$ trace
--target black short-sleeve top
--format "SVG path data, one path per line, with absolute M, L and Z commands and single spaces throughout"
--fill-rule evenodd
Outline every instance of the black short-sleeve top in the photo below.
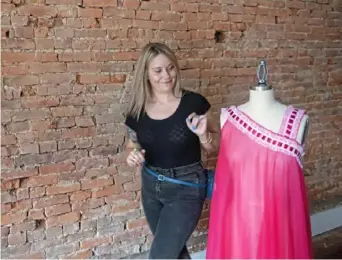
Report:
M 203 115 L 209 110 L 211 106 L 205 97 L 195 92 L 189 91 L 184 91 L 179 105 L 175 112 L 169 117 L 165 119 L 159 120 L 152 119 L 144 112 L 140 115 L 139 120 L 129 115 L 126 118 L 125 124 L 137 133 L 137 138 L 140 145 L 146 151 L 145 156 L 146 163 L 153 166 L 167 169 L 177 167 L 188 165 L 197 162 L 201 160 L 201 155 L 199 138 L 186 126 L 186 119 L 190 114 L 194 112 L 199 115 Z

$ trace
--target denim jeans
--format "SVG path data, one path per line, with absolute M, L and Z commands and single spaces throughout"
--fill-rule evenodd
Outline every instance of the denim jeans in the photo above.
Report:
M 198 187 L 191 187 L 159 180 L 144 170 L 142 172 L 142 203 L 148 224 L 154 236 L 149 255 L 149 259 L 190 259 L 190 255 L 186 247 L 186 243 L 196 227 L 200 218 L 206 195 L 206 189 Z M 165 176 L 199 184 L 207 184 L 207 178 L 203 165 L 199 162 L 190 165 L 169 169 L 165 169 L 157 168 L 146 165 L 150 169 Z

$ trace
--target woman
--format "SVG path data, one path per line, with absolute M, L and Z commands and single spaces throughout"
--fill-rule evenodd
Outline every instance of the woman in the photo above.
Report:
M 133 81 L 133 95 L 125 123 L 128 127 L 128 140 L 127 147 L 130 151 L 127 160 L 127 164 L 132 167 L 142 167 L 142 202 L 147 221 L 154 236 L 149 255 L 151 259 L 191 258 L 185 244 L 196 227 L 200 217 L 207 190 L 202 187 L 192 187 L 167 181 L 151 175 L 151 171 L 166 177 L 178 180 L 190 182 L 202 186 L 207 183 L 207 178 L 201 162 L 201 147 L 207 152 L 217 151 L 217 138 L 213 139 L 212 133 L 219 131 L 219 126 L 214 124 L 210 116 L 210 105 L 206 99 L 198 93 L 184 90 L 180 83 L 180 69 L 174 53 L 165 45 L 161 43 L 149 43 L 143 49 L 137 65 Z

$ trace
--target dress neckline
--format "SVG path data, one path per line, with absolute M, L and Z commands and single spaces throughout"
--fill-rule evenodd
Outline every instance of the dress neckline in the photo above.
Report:
M 288 117 L 289 114 L 293 108 L 293 106 L 291 105 L 287 106 L 285 112 L 282 117 L 281 123 L 277 132 L 274 131 L 267 128 L 256 121 L 252 118 L 246 113 L 237 107 L 237 106 L 234 105 L 230 107 L 237 113 L 235 114 L 240 114 L 244 119 L 245 122 L 248 123 L 250 122 L 260 128 L 272 135 L 276 135 L 282 137 L 284 137 L 282 133 L 282 131 L 284 128 L 286 124 Z
M 227 114 L 227 120 L 242 133 L 252 140 L 260 145 L 272 150 L 286 154 L 296 158 L 298 163 L 301 168 L 303 167 L 302 162 L 302 158 L 304 154 L 304 150 L 303 145 L 299 144 L 297 140 L 275 132 L 264 127 L 256 122 L 245 113 L 241 111 L 235 106 L 231 106 L 224 109 Z M 290 112 L 297 109 L 289 109 Z M 285 123 L 287 120 L 285 117 Z

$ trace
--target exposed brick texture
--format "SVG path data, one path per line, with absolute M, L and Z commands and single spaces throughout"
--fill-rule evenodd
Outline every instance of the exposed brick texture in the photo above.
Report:
M 341 146 L 342 112 L 342 5 L 340 0 L 209 0 L 205 1 L 169 0 L 162 1 L 112 0 L 2 0 L 2 27 L 1 148 L 2 172 L 1 181 L 2 217 L 1 230 L 2 258 L 119 258 L 144 253 L 149 247 L 152 238 L 140 205 L 140 176 L 125 165 L 124 143 L 125 139 L 124 114 L 129 98 L 129 87 L 140 48 L 151 40 L 165 42 L 176 51 L 182 70 L 182 83 L 186 87 L 200 92 L 208 98 L 216 112 L 222 107 L 247 101 L 248 86 L 256 83 L 255 73 L 259 61 L 265 57 L 269 66 L 269 80 L 281 101 L 304 107 L 309 114 L 311 124 L 306 148 L 305 169 L 313 211 L 320 210 L 325 202 L 335 205 L 342 197 L 342 150 Z M 203 247 L 206 239 L 208 213 L 206 205 L 198 227 L 189 243 L 193 250 Z M 215 165 L 215 158 L 207 158 L 210 166 Z

